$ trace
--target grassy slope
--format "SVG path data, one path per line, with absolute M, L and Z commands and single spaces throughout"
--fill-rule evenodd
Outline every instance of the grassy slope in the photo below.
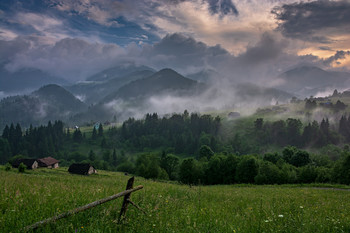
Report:
M 132 200 L 148 212 L 146 216 L 131 206 L 127 213 L 127 222 L 121 225 L 117 225 L 116 221 L 121 205 L 122 200 L 118 199 L 43 227 L 37 232 L 209 232 L 350 232 L 350 192 L 342 190 L 317 189 L 304 187 L 282 186 L 199 186 L 195 187 L 150 181 L 137 177 L 135 185 L 144 185 L 144 189 L 132 194 Z M 126 182 L 129 177 L 119 173 L 101 171 L 96 175 L 88 176 L 71 175 L 66 172 L 67 168 L 62 168 L 55 170 L 41 169 L 20 174 L 15 171 L 5 172 L 3 167 L 0 167 L 0 226 L 1 232 L 18 232 L 22 228 L 35 222 L 83 205 L 119 192 L 125 189 Z

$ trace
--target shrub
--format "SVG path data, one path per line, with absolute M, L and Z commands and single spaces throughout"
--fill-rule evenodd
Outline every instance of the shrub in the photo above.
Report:
M 254 183 L 254 179 L 255 177 L 258 173 L 258 165 L 256 160 L 255 157 L 250 156 L 246 156 L 242 158 L 242 159 L 238 164 L 236 170 L 236 181 L 240 183 Z
M 6 163 L 5 167 L 5 171 L 10 171 L 12 167 L 10 163 Z
M 20 173 L 24 173 L 26 168 L 26 166 L 22 163 L 21 162 L 18 168 L 18 170 Z
M 132 173 L 136 172 L 135 171 L 135 167 L 134 164 L 129 161 L 125 161 L 127 162 L 122 163 L 117 167 L 117 171 Z

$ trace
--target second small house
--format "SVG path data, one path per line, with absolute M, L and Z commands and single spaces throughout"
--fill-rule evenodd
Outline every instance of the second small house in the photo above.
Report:
M 84 175 L 88 175 L 92 174 L 97 173 L 96 169 L 91 165 L 88 163 L 75 163 L 71 165 L 68 170 L 70 173 Z
M 54 168 L 58 168 L 59 166 L 59 160 L 57 160 L 51 157 L 44 157 L 46 158 L 37 159 L 38 165 L 39 167 Z

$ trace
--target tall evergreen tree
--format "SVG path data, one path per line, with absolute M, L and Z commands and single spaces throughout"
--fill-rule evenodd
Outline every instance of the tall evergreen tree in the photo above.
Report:
M 93 128 L 92 135 L 92 140 L 95 140 L 97 137 L 97 133 L 95 125 Z
M 348 141 L 349 135 L 349 130 L 346 117 L 343 114 L 339 122 L 339 133 L 345 137 L 346 141 Z
M 100 123 L 98 129 L 98 136 L 101 137 L 103 136 L 103 128 L 102 123 Z
M 77 143 L 78 143 L 82 142 L 83 138 L 81 131 L 78 129 L 76 129 L 73 134 L 73 141 Z
M 8 125 L 7 124 L 3 130 L 2 137 L 9 140 L 10 134 L 10 129 Z

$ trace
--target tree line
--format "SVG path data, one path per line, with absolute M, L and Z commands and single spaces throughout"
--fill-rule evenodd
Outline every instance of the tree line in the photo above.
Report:
M 312 158 L 307 151 L 300 150 L 295 147 L 289 146 L 284 148 L 282 154 L 274 153 L 267 153 L 263 155 L 244 155 L 240 156 L 222 153 L 214 154 L 209 158 L 205 157 L 198 159 L 192 157 L 184 159 L 181 159 L 175 155 L 163 153 L 159 155 L 153 153 L 143 154 L 139 156 L 134 166 L 125 171 L 131 172 L 144 177 L 154 179 L 176 180 L 186 184 L 204 184 L 208 185 L 225 184 L 245 183 L 258 184 L 284 184 L 307 183 L 335 183 L 350 184 L 350 152 L 348 147 L 343 150 L 340 159 L 334 162 L 327 157 L 320 155 L 313 155 Z
M 173 148 L 175 154 L 198 154 L 199 147 L 206 144 L 215 150 L 218 148 L 218 134 L 221 123 L 220 117 L 213 117 L 210 115 L 201 115 L 197 113 L 190 114 L 186 111 L 182 114 L 174 114 L 169 117 L 159 117 L 157 113 L 147 114 L 144 119 L 137 120 L 133 118 L 130 118 L 122 124 L 122 126 L 118 128 L 113 128 L 108 131 L 108 135 L 111 141 L 118 142 L 115 146 L 123 146 L 127 149 L 141 151 L 148 148 L 150 149 L 165 148 Z
M 331 125 L 328 118 L 323 119 L 320 123 L 315 120 L 305 125 L 298 119 L 290 118 L 286 120 L 280 120 L 272 122 L 265 121 L 261 118 L 256 119 L 254 123 L 254 137 L 259 145 L 273 144 L 280 146 L 292 145 L 303 148 L 311 147 L 318 148 L 331 144 L 337 145 L 339 144 L 350 143 L 350 116 L 342 115 L 339 121 L 335 124 Z
M 304 126 L 300 120 L 291 118 L 272 122 L 265 121 L 261 118 L 256 119 L 253 123 L 252 131 L 242 135 L 236 134 L 230 140 L 224 139 L 220 133 L 221 118 L 185 112 L 181 114 L 174 114 L 170 116 L 159 117 L 156 113 L 148 114 L 142 119 L 138 120 L 131 118 L 126 121 L 119 127 L 114 127 L 104 130 L 102 124 L 94 125 L 91 131 L 86 135 L 77 126 L 72 132 L 60 121 L 50 122 L 45 126 L 33 127 L 23 130 L 19 124 L 6 125 L 0 138 L 0 161 L 2 165 L 15 156 L 40 157 L 53 156 L 61 160 L 64 166 L 74 162 L 90 162 L 98 169 L 115 170 L 133 173 L 148 178 L 177 180 L 183 183 L 221 184 L 244 183 L 269 184 L 325 182 L 349 183 L 350 166 L 349 147 L 345 146 L 336 159 L 332 158 L 325 154 L 313 154 L 298 148 L 327 146 L 341 143 L 350 142 L 350 117 L 342 116 L 337 127 L 329 123 L 328 119 L 324 119 L 319 123 L 314 121 Z M 255 144 L 257 148 L 267 145 L 276 145 L 283 149 L 281 153 L 256 153 L 256 148 L 251 146 Z M 130 151 L 137 156 L 131 156 Z

